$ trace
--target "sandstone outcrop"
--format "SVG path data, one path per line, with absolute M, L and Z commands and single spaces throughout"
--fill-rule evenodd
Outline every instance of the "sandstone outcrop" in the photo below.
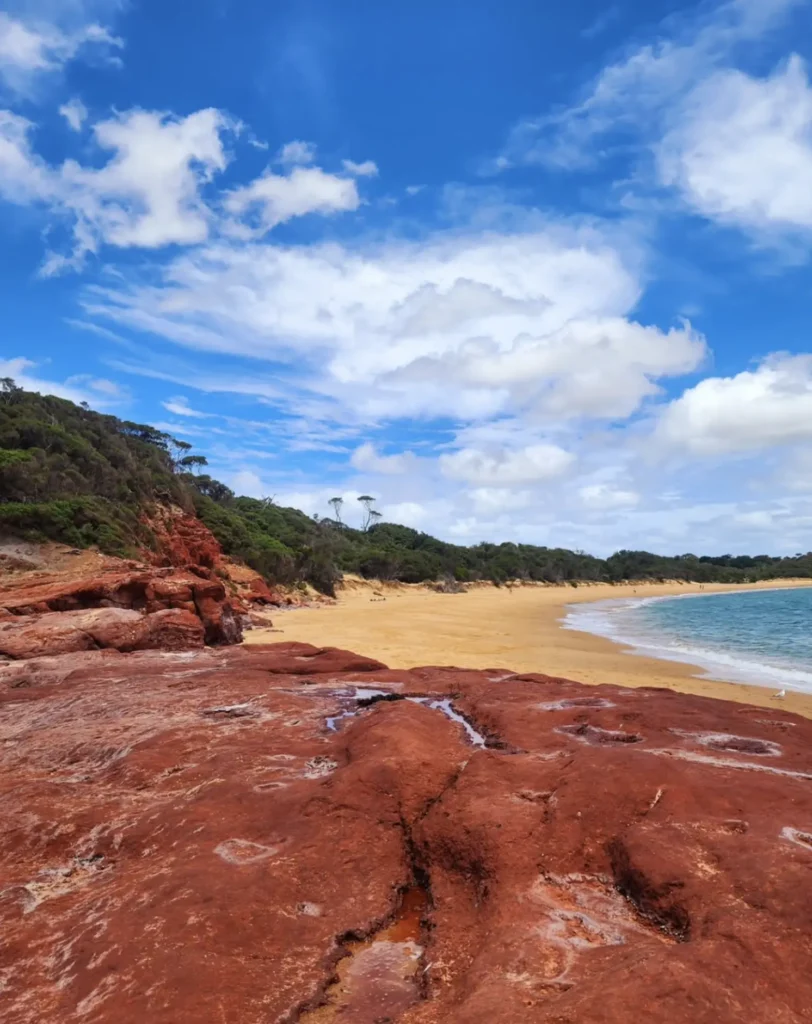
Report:
M 0 838 L 0 1008 L 9 1024 L 382 1024 L 629 1024 L 738 1024 L 743 1020 L 796 1024 L 811 1019 L 812 722 L 788 714 L 664 691 L 585 686 L 545 676 L 432 668 L 393 672 L 364 657 L 296 644 L 177 653 L 88 651 L 0 664 L 0 790 L 5 816 Z
M 122 562 L 104 567 L 93 576 L 39 573 L 18 578 L 0 587 L 0 653 L 6 657 L 23 658 L 110 646 L 125 651 L 164 647 L 173 651 L 183 646 L 234 644 L 241 639 L 241 626 L 223 582 L 202 567 L 187 570 L 151 568 Z
M 162 566 L 182 567 L 192 565 L 214 568 L 222 561 L 222 548 L 213 533 L 197 518 L 173 507 L 156 506 L 149 517 L 143 520 L 155 538 L 156 552 L 154 556 L 155 563 Z
M 224 556 L 221 545 L 212 532 L 197 518 L 173 507 L 156 506 L 144 521 L 154 536 L 156 550 L 150 558 L 157 566 L 193 569 L 197 567 L 218 571 L 229 587 L 231 598 L 242 612 L 247 612 L 255 605 L 281 605 L 295 603 L 269 587 L 261 575 L 247 566 L 236 563 Z
M 174 651 L 202 647 L 204 642 L 204 627 L 201 619 L 187 610 L 171 608 L 146 614 L 131 609 L 106 607 L 14 617 L 0 621 L 0 656 L 10 659 L 22 659 L 87 650 L 111 648 L 124 652 L 149 649 Z

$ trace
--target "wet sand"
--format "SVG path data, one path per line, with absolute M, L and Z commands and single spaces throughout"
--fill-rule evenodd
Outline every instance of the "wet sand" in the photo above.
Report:
M 592 634 L 561 627 L 568 605 L 610 599 L 692 593 L 735 592 L 746 588 L 738 585 L 656 584 L 612 586 L 604 584 L 555 587 L 531 586 L 511 588 L 479 587 L 460 594 L 439 594 L 420 587 L 399 586 L 375 588 L 370 584 L 350 583 L 335 605 L 276 613 L 273 633 L 259 628 L 246 633 L 246 643 L 264 643 L 294 640 L 351 650 L 377 659 L 396 669 L 427 665 L 504 669 L 520 673 L 537 672 L 594 684 L 667 687 L 679 691 L 792 711 L 812 718 L 812 695 L 788 692 L 785 700 L 774 699 L 775 689 L 704 678 L 702 667 L 634 655 L 631 649 Z M 780 586 L 810 586 L 812 581 L 781 581 Z M 771 580 L 745 589 L 773 589 L 777 584 Z

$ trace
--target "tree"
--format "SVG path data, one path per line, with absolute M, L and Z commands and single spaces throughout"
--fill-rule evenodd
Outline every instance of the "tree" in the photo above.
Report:
M 381 518 L 381 513 L 374 510 L 372 506 L 376 499 L 369 495 L 360 495 L 357 500 L 362 504 L 365 513 L 362 530 L 365 534 L 374 520 Z
M 196 468 L 201 468 L 208 465 L 208 461 L 206 457 L 198 455 L 191 455 L 180 459 L 178 465 L 189 471 L 195 471 Z
M 332 506 L 337 524 L 342 524 L 341 513 L 341 509 L 343 505 L 343 497 L 337 496 L 329 499 L 328 504 Z
M 8 402 L 13 402 L 23 395 L 23 388 L 17 385 L 13 378 L 9 377 L 4 377 L 0 379 L 0 400 Z

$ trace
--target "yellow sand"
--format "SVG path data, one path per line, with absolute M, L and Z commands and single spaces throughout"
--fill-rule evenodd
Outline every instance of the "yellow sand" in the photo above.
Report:
M 351 650 L 378 659 L 393 668 L 438 665 L 478 668 L 502 668 L 517 672 L 538 672 L 594 684 L 608 683 L 629 686 L 658 686 L 701 695 L 789 710 L 812 718 L 812 696 L 788 692 L 785 700 L 774 699 L 774 689 L 701 678 L 703 669 L 685 664 L 633 655 L 629 649 L 593 634 L 565 629 L 560 624 L 570 604 L 628 597 L 742 590 L 738 585 L 697 584 L 587 585 L 555 587 L 530 586 L 510 588 L 478 587 L 461 594 L 439 594 L 420 587 L 374 587 L 370 584 L 350 583 L 335 605 L 277 613 L 274 617 L 274 633 L 260 628 L 246 633 L 246 643 L 266 643 L 292 640 Z M 809 586 L 812 580 L 781 581 L 780 586 Z M 747 588 L 760 590 L 778 585 L 772 581 Z

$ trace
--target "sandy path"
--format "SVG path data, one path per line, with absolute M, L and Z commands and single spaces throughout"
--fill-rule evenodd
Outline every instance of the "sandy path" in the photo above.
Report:
M 703 670 L 684 664 L 633 655 L 629 649 L 592 634 L 564 629 L 560 624 L 568 604 L 635 596 L 660 596 L 701 591 L 699 585 L 655 584 L 632 586 L 599 585 L 572 587 L 477 588 L 460 595 L 437 594 L 421 588 L 383 588 L 386 600 L 374 599 L 371 585 L 343 591 L 337 605 L 278 613 L 274 622 L 280 631 L 254 630 L 246 634 L 247 644 L 293 640 L 352 650 L 379 659 L 391 667 L 405 668 L 423 665 L 448 665 L 477 668 L 502 668 L 518 672 L 539 672 L 595 684 L 609 683 L 630 686 L 659 686 L 687 692 L 789 710 L 812 718 L 812 695 L 788 693 L 786 700 L 774 700 L 774 689 L 699 678 Z M 741 590 L 741 586 L 705 584 L 705 593 Z M 782 581 L 782 585 L 812 585 L 812 581 Z M 763 589 L 777 584 L 767 582 L 747 589 Z

